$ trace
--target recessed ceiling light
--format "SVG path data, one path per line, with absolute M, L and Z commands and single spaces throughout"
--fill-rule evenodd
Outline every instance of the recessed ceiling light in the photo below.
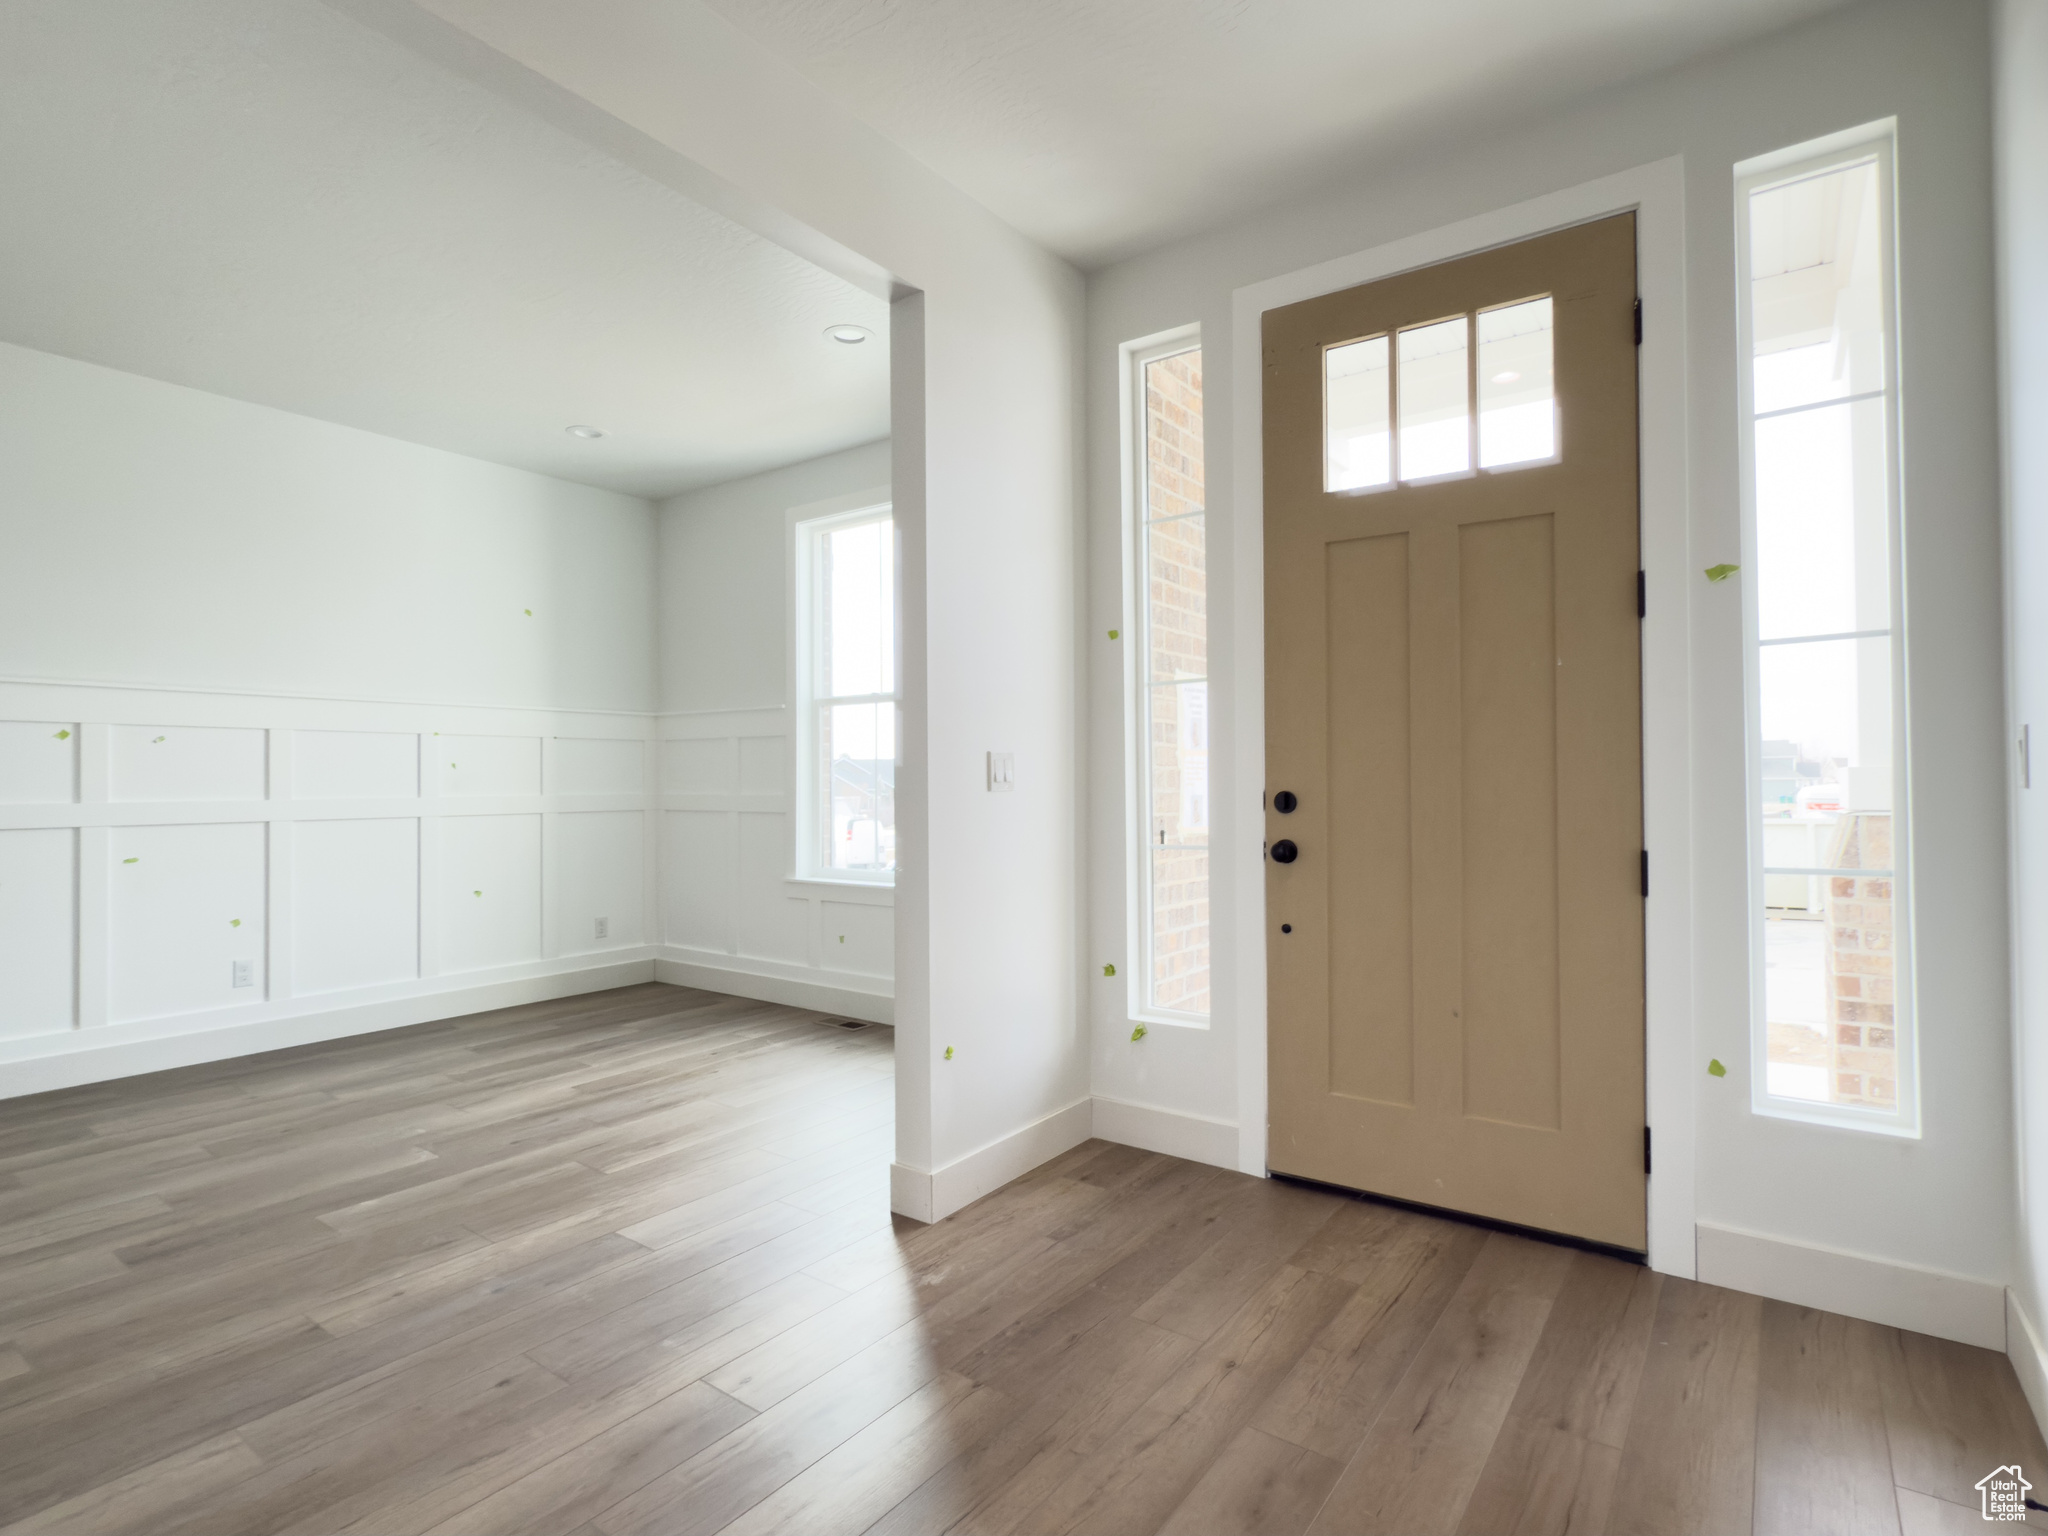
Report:
M 569 425 L 565 430 L 568 434 L 579 439 L 588 440 L 600 439 L 606 435 L 602 429 L 591 425 L 583 424 Z
M 1519 381 L 1521 376 L 1517 371 L 1504 371 L 1493 376 L 1491 382 L 1498 384 L 1506 384 Z
M 839 324 L 828 327 L 825 332 L 826 337 L 845 345 L 856 345 L 865 341 L 872 333 L 865 327 L 855 324 Z

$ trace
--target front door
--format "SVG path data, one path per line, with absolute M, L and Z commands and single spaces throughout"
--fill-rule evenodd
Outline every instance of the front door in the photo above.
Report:
M 1641 1251 L 1646 1245 L 1634 217 L 1624 214 L 1267 312 L 1264 327 L 1270 1165 L 1281 1172 Z

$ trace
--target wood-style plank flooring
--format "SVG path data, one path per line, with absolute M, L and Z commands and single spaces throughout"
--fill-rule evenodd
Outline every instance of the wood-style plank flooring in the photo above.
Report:
M 2047 1487 L 2048 1458 L 2002 1355 L 1652 1274 L 1618 1260 L 1093 1141 L 933 1227 L 892 1221 L 886 1206 L 892 1104 L 890 1031 L 835 1031 L 812 1013 L 648 985 L 0 1104 L 0 1524 L 7 1531 L 192 1536 L 324 1532 L 691 1536 L 697 1532 L 936 1533 L 1668 1532 L 1933 1533 L 1979 1529 L 1975 1480 L 2015 1459 Z

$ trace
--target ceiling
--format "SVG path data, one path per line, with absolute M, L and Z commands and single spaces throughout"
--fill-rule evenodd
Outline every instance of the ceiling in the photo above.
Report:
M 1307 189 L 1372 154 L 1425 147 L 1803 19 L 1843 0 L 1001 0 L 707 0 L 720 14 L 804 71 L 822 90 L 1029 236 L 1085 267 L 1104 263 Z
M 888 434 L 887 305 L 313 0 L 10 0 L 0 11 L 0 339 L 633 495 L 662 496 L 873 440 Z M 857 347 L 826 340 L 825 327 L 853 321 L 876 333 Z M 569 424 L 595 424 L 608 434 L 594 443 L 567 436 Z

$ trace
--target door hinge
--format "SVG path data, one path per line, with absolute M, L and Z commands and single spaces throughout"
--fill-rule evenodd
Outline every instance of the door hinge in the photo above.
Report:
M 1646 617 L 1647 605 L 1646 572 L 1639 569 L 1636 584 L 1637 610 L 1639 619 Z
M 1634 302 L 1633 311 L 1633 331 L 1634 343 L 1639 346 L 1643 339 L 1643 329 L 1642 306 L 1641 299 L 1637 298 Z
M 1643 1137 L 1643 1171 L 1647 1177 L 1652 1171 L 1652 1155 L 1651 1128 L 1645 1125 Z
M 1647 850 L 1642 850 L 1640 854 L 1640 872 L 1641 894 L 1645 899 L 1650 895 L 1650 862 Z

